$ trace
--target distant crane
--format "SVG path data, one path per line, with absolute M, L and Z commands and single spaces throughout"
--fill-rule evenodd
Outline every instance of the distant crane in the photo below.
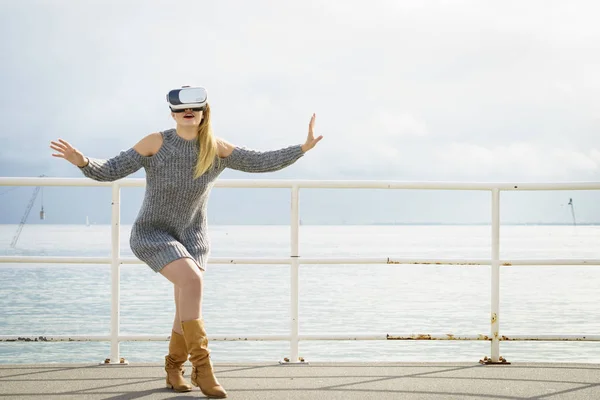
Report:
M 10 245 L 11 248 L 15 248 L 16 244 L 18 240 L 22 230 L 26 222 L 28 216 L 40 191 L 42 192 L 41 198 L 41 202 L 40 219 L 43 220 L 45 219 L 45 213 L 43 205 L 43 188 L 39 186 L 35 187 L 34 191 L 27 206 L 24 214 L 19 225 Z M 46 175 L 41 175 L 38 177 L 43 177 Z
M 568 205 L 572 206 L 571 207 L 571 211 L 573 219 L 573 223 L 576 227 L 576 222 L 575 218 L 574 207 L 572 198 L 570 198 L 569 201 Z

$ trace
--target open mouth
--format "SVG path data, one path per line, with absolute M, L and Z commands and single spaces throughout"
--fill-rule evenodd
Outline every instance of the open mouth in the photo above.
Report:
M 194 115 L 189 113 L 187 113 L 184 115 L 184 119 L 193 119 L 194 117 Z

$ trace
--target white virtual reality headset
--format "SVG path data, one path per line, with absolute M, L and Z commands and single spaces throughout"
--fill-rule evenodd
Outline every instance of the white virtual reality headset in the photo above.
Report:
M 178 113 L 183 112 L 187 109 L 191 109 L 194 111 L 202 111 L 205 109 L 207 102 L 207 92 L 205 88 L 201 87 L 193 87 L 185 86 L 180 89 L 170 90 L 166 97 L 167 101 L 172 112 Z

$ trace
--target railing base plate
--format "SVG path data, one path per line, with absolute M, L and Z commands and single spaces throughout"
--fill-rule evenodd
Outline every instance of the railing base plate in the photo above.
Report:
M 109 365 L 113 366 L 120 365 L 129 365 L 129 362 L 124 358 L 120 358 L 119 362 L 112 362 L 110 358 L 108 358 L 103 361 L 104 362 L 99 363 L 99 365 Z
M 282 365 L 308 365 L 310 364 L 303 359 L 305 358 L 299 357 L 297 362 L 292 362 L 288 359 L 290 358 L 283 358 L 285 359 L 279 361 L 279 364 Z
M 510 365 L 511 363 L 509 362 L 501 356 L 499 357 L 499 361 L 492 361 L 492 359 L 486 356 L 478 362 L 484 365 Z

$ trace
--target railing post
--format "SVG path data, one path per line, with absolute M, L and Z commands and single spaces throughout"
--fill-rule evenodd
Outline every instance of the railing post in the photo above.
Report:
M 289 362 L 294 363 L 299 362 L 299 186 L 293 185 L 291 191 L 291 247 L 290 284 L 290 357 Z
M 500 302 L 499 298 L 500 286 L 499 244 L 500 238 L 500 214 L 499 210 L 500 202 L 500 192 L 498 188 L 492 189 L 492 225 L 491 262 L 491 363 L 499 362 L 499 347 L 500 343 L 499 338 L 499 314 Z
M 111 209 L 112 213 L 111 220 L 111 336 L 111 341 L 110 364 L 120 364 L 119 344 L 120 310 L 120 185 L 116 182 L 112 184 L 112 202 Z

